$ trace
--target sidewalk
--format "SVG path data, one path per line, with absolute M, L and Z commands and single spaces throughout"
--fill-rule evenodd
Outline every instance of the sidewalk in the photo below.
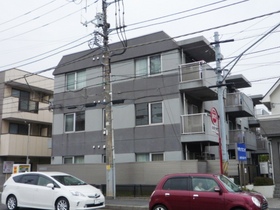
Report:
M 271 208 L 276 208 L 280 209 L 280 198 L 269 198 L 267 199 L 268 201 L 269 210 Z
M 106 209 L 115 210 L 148 210 L 148 208 L 149 198 L 117 198 L 115 199 L 106 199 Z M 268 198 L 269 209 L 276 209 L 276 208 L 280 209 L 280 198 Z
M 111 199 L 106 198 L 106 209 L 115 210 L 148 210 L 149 198 L 125 198 L 119 197 L 121 198 Z

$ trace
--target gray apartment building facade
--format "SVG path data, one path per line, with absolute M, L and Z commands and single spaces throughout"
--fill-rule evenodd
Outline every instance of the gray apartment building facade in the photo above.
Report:
M 216 84 L 216 73 L 208 63 L 215 61 L 215 52 L 209 42 L 203 37 L 197 37 L 180 41 L 175 41 L 162 31 L 128 40 L 128 47 L 124 53 L 119 53 L 123 50 L 120 42 L 109 45 L 112 52 L 111 59 L 111 69 L 113 132 L 115 159 L 115 164 L 158 164 L 165 168 L 164 163 L 174 165 L 191 164 L 196 161 L 197 166 L 193 172 L 198 172 L 201 160 L 205 172 L 219 172 L 219 153 L 218 149 L 219 139 L 210 119 L 210 111 L 214 106 L 218 111 L 216 87 L 209 87 Z M 74 164 L 79 165 L 92 164 L 104 166 L 106 145 L 106 129 L 104 115 L 104 84 L 102 62 L 102 49 L 96 48 L 64 56 L 59 63 L 53 74 L 55 79 L 53 110 L 52 165 L 64 166 L 68 164 Z M 258 148 L 258 139 L 254 131 L 259 124 L 253 121 L 248 121 L 249 117 L 254 117 L 254 101 L 249 97 L 238 91 L 238 88 L 250 87 L 250 83 L 241 75 L 227 77 L 226 82 L 234 84 L 225 93 L 226 128 L 228 149 L 230 161 L 229 176 L 238 176 L 236 149 L 236 143 L 247 143 L 247 164 L 255 165 L 258 154 L 269 153 L 266 143 L 262 144 L 263 148 Z M 189 166 L 185 165 L 182 171 L 187 171 Z M 257 169 L 250 169 L 255 174 Z M 259 149 L 264 149 L 259 153 Z

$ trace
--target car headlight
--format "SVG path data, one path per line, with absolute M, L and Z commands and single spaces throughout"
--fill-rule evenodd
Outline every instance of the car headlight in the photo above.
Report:
M 73 196 L 80 196 L 85 197 L 85 195 L 77 191 L 70 191 Z
M 251 198 L 253 203 L 258 207 L 262 206 L 261 205 L 260 202 L 256 197 L 252 196 Z

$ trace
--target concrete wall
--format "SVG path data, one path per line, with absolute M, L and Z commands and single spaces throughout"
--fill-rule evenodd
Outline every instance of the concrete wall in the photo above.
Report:
M 174 173 L 196 173 L 194 172 L 206 173 L 206 162 L 199 162 L 196 160 L 191 160 L 187 161 L 175 161 L 149 162 L 141 163 L 137 162 L 131 163 L 120 163 L 116 164 L 116 185 L 131 184 L 156 185 L 160 178 L 167 174 Z M 72 174 L 91 184 L 106 184 L 106 168 L 105 164 L 75 164 L 73 165 L 38 165 L 38 171 L 60 171 Z

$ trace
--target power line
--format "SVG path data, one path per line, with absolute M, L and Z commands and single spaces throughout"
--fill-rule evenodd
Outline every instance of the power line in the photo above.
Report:
M 0 31 L 0 33 L 2 33 L 10 30 L 15 28 L 26 24 L 36 20 L 46 15 L 48 15 L 66 6 L 67 5 L 69 5 L 69 3 L 65 3 L 67 4 L 62 5 L 59 7 L 55 9 L 52 9 L 52 10 L 42 14 L 31 19 L 24 22 L 22 22 L 16 25 Z
M 34 12 L 35 11 L 36 11 L 48 5 L 53 3 L 54 2 L 56 1 L 54 0 L 52 1 L 47 3 L 34 9 L 27 12 L 23 14 L 9 20 L 5 21 L 1 23 L 0 22 L 0 26 L 11 22 L 13 21 L 21 18 Z

